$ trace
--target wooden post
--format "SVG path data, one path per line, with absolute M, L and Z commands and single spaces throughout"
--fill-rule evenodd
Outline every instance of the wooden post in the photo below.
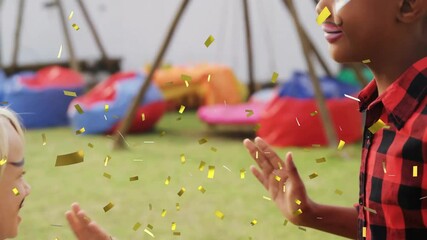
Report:
M 17 67 L 18 55 L 19 55 L 20 41 L 22 26 L 23 17 L 24 13 L 25 0 L 20 0 L 19 2 L 17 20 L 17 25 L 15 31 L 14 42 L 14 46 L 11 65 L 12 69 L 15 69 Z
M 70 58 L 70 66 L 73 70 L 78 71 L 79 71 L 79 68 L 77 60 L 76 60 L 74 51 L 71 39 L 68 32 L 68 27 L 66 21 L 66 17 L 64 9 L 62 5 L 61 0 L 55 0 L 59 10 L 60 18 L 66 42 L 67 47 L 69 52 Z
M 243 2 L 244 10 L 245 30 L 246 36 L 247 56 L 248 71 L 249 83 L 249 96 L 250 96 L 256 91 L 255 82 L 253 74 L 253 57 L 252 44 L 251 31 L 249 15 L 249 11 L 248 0 L 242 0 Z
M 101 41 L 93 23 L 90 17 L 82 0 L 77 0 L 78 3 L 86 20 L 88 25 L 95 40 L 96 44 L 98 48 L 101 53 L 103 61 L 104 60 L 108 60 L 108 57 L 104 47 Z
M 169 29 L 167 35 L 155 60 L 154 64 L 149 73 L 146 79 L 137 96 L 133 99 L 133 103 L 128 109 L 125 117 L 121 123 L 118 130 L 115 134 L 113 148 L 115 149 L 124 148 L 124 137 L 129 129 L 132 121 L 135 114 L 140 101 L 144 96 L 148 88 L 151 83 L 153 76 L 156 70 L 159 66 L 168 47 L 178 24 L 178 23 L 182 16 L 184 11 L 189 3 L 189 0 L 183 0 L 179 9 L 174 19 L 172 24 Z
M 332 119 L 330 115 L 326 105 L 326 101 L 322 91 L 319 78 L 316 76 L 314 67 L 312 62 L 310 58 L 310 53 L 314 50 L 310 46 L 306 36 L 304 36 L 303 29 L 298 17 L 297 12 L 294 5 L 292 0 L 283 0 L 285 5 L 291 14 L 293 20 L 296 27 L 301 41 L 304 54 L 310 77 L 314 88 L 316 101 L 319 109 L 319 113 L 324 127 L 329 146 L 336 146 L 337 142 L 337 137 L 333 125 Z

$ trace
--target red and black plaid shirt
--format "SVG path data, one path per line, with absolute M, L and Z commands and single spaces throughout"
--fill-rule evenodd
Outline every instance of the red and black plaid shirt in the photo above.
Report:
M 358 209 L 358 239 L 387 240 L 412 239 L 410 240 L 427 239 L 427 96 L 427 56 L 413 65 L 392 84 L 382 95 L 378 96 L 376 82 L 372 81 L 359 95 L 360 103 L 360 111 L 366 111 L 366 119 L 360 173 L 360 189 Z M 373 133 L 367 129 L 381 119 L 387 126 Z

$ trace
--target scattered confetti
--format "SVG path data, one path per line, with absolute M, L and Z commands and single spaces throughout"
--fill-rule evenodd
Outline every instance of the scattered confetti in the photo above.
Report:
M 95 146 L 91 143 L 88 143 L 88 147 L 93 148 Z
M 217 149 L 215 147 L 211 147 L 211 151 L 216 152 L 217 152 Z
M 313 111 L 315 112 L 310 113 L 310 117 L 311 115 L 312 117 L 318 114 L 318 111 Z
M 231 169 L 230 170 L 227 166 L 223 165 L 224 168 L 230 172 L 232 172 Z
M 252 220 L 250 224 L 253 226 L 257 224 L 257 220 L 255 219 L 253 220 Z
M 141 116 L 142 121 L 145 121 L 145 113 L 142 113 Z
M 107 155 L 104 160 L 104 166 L 107 166 L 109 161 L 111 160 L 111 156 Z
M 43 141 L 42 145 L 45 146 L 47 144 L 46 137 L 45 133 L 43 133 L 42 136 L 42 143 Z
M 203 186 L 199 186 L 198 189 L 200 192 L 205 193 L 206 191 L 206 190 Z
M 80 151 L 68 154 L 62 155 L 58 155 L 56 161 L 55 166 L 63 166 L 75 164 L 80 163 L 84 161 L 84 153 L 81 149 Z
M 220 220 L 224 219 L 224 215 L 221 211 L 217 210 L 216 212 L 215 210 L 215 215 L 220 219 L 222 219 Z
M 293 213 L 295 216 L 301 215 L 299 214 L 302 214 L 302 210 L 300 209 L 299 209 L 297 210 Z
M 253 130 L 255 131 L 255 132 L 259 130 L 261 126 L 260 124 L 256 124 Z
M 211 34 L 206 40 L 204 43 L 207 48 L 212 44 L 212 41 L 213 43 L 215 39 L 214 38 Z
M 362 230 L 362 237 L 366 237 L 366 227 L 363 227 Z
M 181 115 L 184 111 L 186 107 L 183 105 L 181 105 L 179 111 L 179 112 Z
M 2 101 L 1 100 L 0 105 L 8 105 L 8 102 L 6 101 Z
M 304 231 L 306 231 L 306 228 L 305 228 L 298 226 L 298 229 Z
M 386 162 L 384 159 L 382 163 L 384 173 L 387 173 L 386 166 Z
M 163 217 L 165 217 L 167 212 L 167 210 L 165 209 L 163 209 L 161 215 Z
M 375 134 L 375 133 L 383 128 L 386 128 L 390 126 L 388 126 L 380 119 L 379 120 L 367 129 L 373 134 Z
M 413 166 L 413 177 L 417 177 L 418 175 L 418 166 Z
M 77 24 L 73 23 L 72 26 L 77 32 L 80 28 Z
M 346 94 L 344 94 L 344 96 L 350 99 L 360 102 L 360 99 L 357 98 Z
M 421 197 L 420 200 L 427 199 L 427 196 L 423 196 L 425 197 Z
M 250 117 L 254 114 L 253 110 L 247 109 L 244 111 L 247 113 L 246 117 Z
M 145 234 L 146 233 L 152 237 L 153 238 L 155 238 L 154 234 L 149 230 L 146 228 L 144 230 Z
M 255 153 L 255 159 L 258 159 L 259 155 L 259 152 L 257 150 Z
M 68 17 L 68 21 L 69 19 L 70 21 L 73 16 L 74 15 L 74 11 L 71 11 Z
M 1 159 L 0 162 L 0 166 L 4 166 L 2 165 L 6 164 L 7 160 L 5 159 Z
M 271 78 L 272 83 L 276 83 L 279 75 L 277 72 L 273 72 L 272 79 Z
M 244 168 L 240 170 L 240 179 L 245 179 L 245 174 L 246 172 Z
M 367 60 L 363 60 L 362 63 L 366 64 L 371 63 L 371 60 L 369 59 L 365 59 Z
M 111 203 L 109 203 L 105 206 L 103 207 L 104 211 L 104 212 L 108 212 L 110 210 L 114 207 L 114 204 L 110 202 Z
M 79 135 L 85 132 L 85 128 L 84 127 L 80 129 L 75 132 L 77 136 L 78 135 Z
M 204 138 L 203 138 L 199 140 L 198 139 L 198 143 L 201 145 L 208 142 L 208 140 Z
M 373 209 L 369 208 L 365 206 L 364 207 L 363 206 L 364 210 L 368 211 L 374 214 L 377 214 L 377 211 Z
M 149 208 L 150 212 L 152 209 L 152 205 L 153 204 L 149 203 Z
M 12 189 L 12 191 L 16 197 L 17 196 L 20 194 L 18 189 L 16 187 Z
M 109 105 L 107 104 L 105 104 L 104 111 L 107 112 L 109 111 Z
M 180 157 L 181 162 L 183 165 L 186 161 L 185 154 L 181 154 Z
M 323 158 L 316 159 L 316 163 L 322 163 L 326 162 L 326 158 L 325 157 L 321 157 Z
M 344 192 L 338 189 L 336 189 L 335 192 L 335 194 L 340 195 L 344 194 L 342 193 Z
M 104 171 L 103 176 L 109 179 L 111 179 L 112 176 L 109 174 L 105 172 Z
M 169 185 L 170 183 L 171 178 L 169 175 L 165 181 L 165 185 Z
M 141 223 L 138 222 L 134 224 L 133 229 L 135 231 L 136 231 L 141 227 Z
M 209 166 L 208 169 L 208 176 L 207 176 L 209 179 L 213 179 L 214 178 L 215 170 L 215 166 Z
M 295 202 L 297 205 L 301 205 L 302 202 L 300 200 L 296 199 Z
M 342 150 L 345 144 L 345 141 L 341 140 L 340 141 L 337 148 L 338 150 Z
M 199 170 L 202 171 L 203 171 L 206 163 L 203 161 L 201 161 L 199 165 Z
M 315 172 L 309 175 L 310 180 L 311 179 L 315 179 L 314 178 L 318 177 L 318 174 Z
M 186 190 L 183 186 L 178 193 L 177 192 L 178 196 L 180 196 L 181 197 L 184 193 Z
M 61 43 L 59 50 L 58 55 L 57 53 L 57 58 L 60 59 L 62 54 L 63 45 Z
M 317 24 L 320 25 L 331 15 L 331 13 L 327 7 L 326 8 L 325 6 L 319 15 L 316 20 Z
M 182 234 L 179 232 L 173 232 L 173 235 L 176 236 L 180 236 Z
M 271 198 L 266 196 L 263 196 L 263 199 L 270 201 L 271 201 Z
M 301 126 L 297 117 L 296 116 L 296 121 L 298 126 Z
M 180 211 L 180 204 L 178 203 L 176 203 L 176 211 Z
M 211 79 L 211 74 L 209 74 L 207 80 L 209 83 Z
M 171 229 L 173 231 L 177 230 L 176 229 L 176 223 L 174 222 L 172 222 Z
M 77 111 L 79 114 L 83 114 L 84 112 L 82 108 L 81 108 L 79 104 L 75 104 L 74 106 Z
M 276 181 L 280 182 L 281 178 L 281 177 L 276 175 L 275 177 Z
M 135 181 L 139 180 L 139 177 L 137 176 L 132 176 L 134 177 L 130 177 L 129 180 L 131 181 Z
M 76 92 L 70 91 L 68 91 L 64 90 L 63 93 L 64 91 L 64 95 L 73 97 L 77 97 L 77 96 Z
M 288 223 L 288 220 L 284 220 L 283 226 L 284 225 L 285 227 Z
M 167 133 L 164 131 L 162 131 L 160 134 L 161 138 L 162 137 Z

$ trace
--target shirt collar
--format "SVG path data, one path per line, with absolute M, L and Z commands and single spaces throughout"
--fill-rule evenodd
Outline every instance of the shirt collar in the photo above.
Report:
M 385 111 L 390 118 L 388 120 L 393 122 L 398 129 L 401 129 L 406 122 L 416 109 L 427 93 L 427 56 L 414 64 L 408 69 L 394 82 L 389 86 L 381 96 L 378 95 L 377 85 L 375 79 L 368 84 L 359 94 L 360 104 L 359 102 L 360 111 L 365 111 L 371 109 L 378 104 L 382 103 Z

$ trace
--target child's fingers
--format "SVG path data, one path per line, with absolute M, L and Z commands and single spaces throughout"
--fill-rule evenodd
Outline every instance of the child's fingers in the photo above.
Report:
M 281 159 L 277 154 L 262 138 L 258 137 L 255 138 L 255 143 L 258 148 L 258 149 L 262 151 L 265 157 L 269 162 L 271 166 L 275 169 L 279 169 L 285 166 L 284 162 Z
M 245 139 L 244 142 L 244 146 L 246 147 L 250 154 L 252 158 L 253 158 L 264 173 L 265 175 L 269 175 L 269 173 L 273 170 L 273 166 L 271 166 L 270 162 L 266 159 L 265 154 L 257 148 L 257 147 L 253 142 L 248 139 Z
M 97 237 L 92 239 L 100 240 L 110 240 L 111 238 L 96 222 L 92 221 L 93 222 L 90 222 L 88 226 L 93 237 Z
M 268 190 L 268 185 L 266 181 L 266 177 L 254 166 L 251 166 L 250 169 L 253 174 L 264 187 Z
M 71 208 L 75 215 L 76 214 L 81 210 L 81 209 L 78 203 L 74 202 L 73 204 L 72 202 Z
M 90 219 L 83 210 L 81 210 L 76 214 L 78 215 L 76 215 L 79 222 L 85 226 L 87 226 L 90 222 L 91 220 Z
M 71 211 L 67 211 L 65 215 L 66 215 L 66 218 L 70 226 L 74 233 L 78 236 L 77 234 L 81 231 L 81 227 L 82 227 L 76 215 Z

